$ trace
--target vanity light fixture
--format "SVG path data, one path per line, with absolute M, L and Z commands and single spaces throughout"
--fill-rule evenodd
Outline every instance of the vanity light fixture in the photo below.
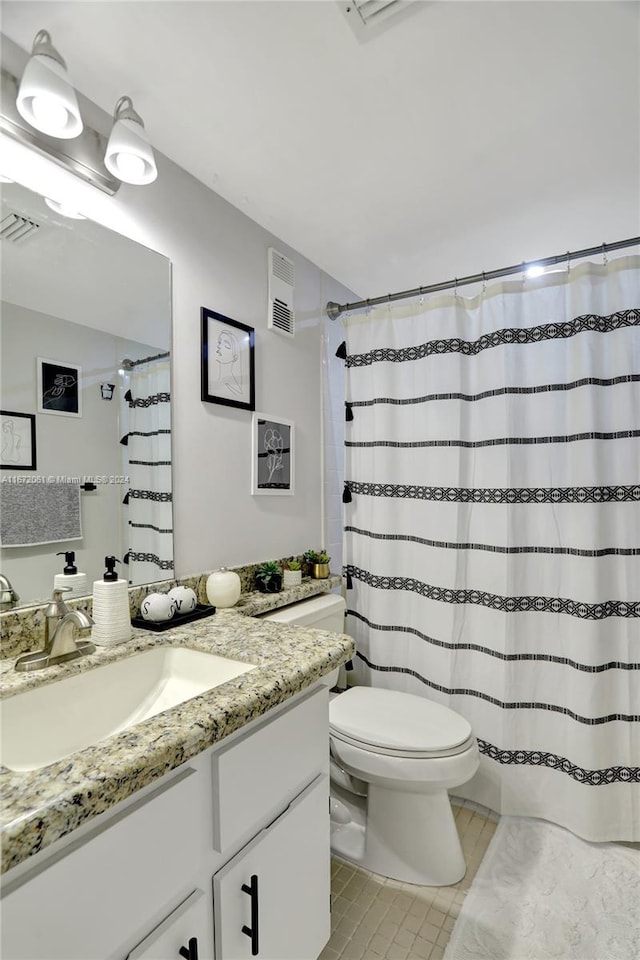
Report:
M 1 72 L 0 140 L 6 135 L 19 144 L 23 154 L 39 154 L 86 183 L 111 196 L 117 192 L 122 182 L 139 185 L 153 182 L 158 176 L 152 148 L 141 117 L 134 108 L 130 97 L 121 97 L 115 108 L 111 132 L 108 138 L 98 130 L 82 123 L 76 93 L 67 76 L 65 62 L 53 45 L 48 30 L 39 30 L 35 37 L 31 57 L 27 60 L 21 81 L 3 67 Z M 59 198 L 55 190 L 36 185 L 30 172 L 23 172 L 14 144 L 11 161 L 3 163 L 3 173 L 47 196 Z M 46 180 L 54 180 L 56 175 L 46 172 Z M 42 159 L 38 159 L 39 168 L 43 167 Z M 19 51 L 25 61 L 27 54 Z
M 67 75 L 66 63 L 52 44 L 50 34 L 45 30 L 39 30 L 34 39 L 31 57 L 24 71 L 17 96 L 16 105 L 19 113 L 32 127 L 52 137 L 63 139 L 72 139 L 82 134 L 83 126 L 75 91 Z
M 143 185 L 153 182 L 158 175 L 154 157 L 142 119 L 134 108 L 130 97 L 124 96 L 119 99 L 114 110 L 114 124 L 109 139 L 104 160 L 106 168 L 116 177 L 124 182 L 136 185 Z

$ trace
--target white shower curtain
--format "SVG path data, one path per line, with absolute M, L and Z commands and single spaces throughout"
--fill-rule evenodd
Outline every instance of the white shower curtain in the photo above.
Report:
M 137 361 L 130 373 L 129 386 L 127 448 L 130 487 L 127 496 L 128 514 L 128 578 L 135 584 L 172 578 L 174 571 L 173 548 L 171 461 L 170 361 L 168 357 L 144 362 Z
M 585 263 L 536 279 L 495 284 L 473 298 L 441 295 L 347 318 L 346 396 L 354 417 L 346 426 L 345 478 L 352 500 L 345 504 L 345 567 L 350 576 L 348 631 L 357 639 L 356 681 L 420 694 L 450 706 L 470 720 L 483 756 L 478 774 L 460 793 L 501 813 L 546 818 L 590 840 L 640 840 L 640 257 L 625 257 L 602 265 Z

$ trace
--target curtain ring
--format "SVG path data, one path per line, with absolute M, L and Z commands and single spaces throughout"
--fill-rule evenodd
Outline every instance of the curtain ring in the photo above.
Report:
M 522 261 L 521 267 L 522 279 L 523 286 L 525 285 L 526 281 L 526 262 Z
M 486 287 L 487 283 L 485 271 L 483 269 L 482 274 L 482 293 L 483 295 L 486 291 Z
M 602 249 L 603 265 L 606 266 L 608 265 L 608 260 L 606 252 L 606 243 L 602 242 Z
M 456 276 L 454 279 L 454 299 L 457 299 L 458 295 L 458 289 L 457 291 L 458 284 L 458 280 Z
M 566 255 L 567 263 L 567 274 L 570 274 L 571 265 L 570 264 L 570 258 L 571 254 L 568 250 Z
M 388 314 L 391 315 L 391 298 L 392 294 L 388 293 L 387 298 L 387 306 Z

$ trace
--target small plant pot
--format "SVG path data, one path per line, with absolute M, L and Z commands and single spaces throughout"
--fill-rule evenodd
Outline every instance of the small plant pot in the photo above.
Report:
M 310 565 L 310 574 L 313 579 L 327 579 L 330 575 L 330 568 L 328 563 L 315 563 Z
M 264 593 L 276 593 L 281 591 L 282 587 L 282 574 L 269 574 L 267 575 L 255 574 L 255 585 L 258 591 Z
M 302 577 L 302 570 L 284 570 L 283 575 L 283 588 L 286 589 L 297 587 L 301 585 Z

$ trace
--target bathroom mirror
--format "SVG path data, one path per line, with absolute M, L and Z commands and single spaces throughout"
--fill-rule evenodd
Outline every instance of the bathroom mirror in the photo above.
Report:
M 17 184 L 1 184 L 1 235 L 0 406 L 2 413 L 2 446 L 0 454 L 0 571 L 10 580 L 22 607 L 49 599 L 56 575 L 62 574 L 66 559 L 57 553 L 73 551 L 78 572 L 86 574 L 86 590 L 75 590 L 73 596 L 91 592 L 93 581 L 103 576 L 105 554 L 131 561 L 118 567 L 119 575 L 136 585 L 173 576 L 170 409 L 171 265 L 166 257 L 86 219 L 70 219 L 47 205 L 44 198 Z

